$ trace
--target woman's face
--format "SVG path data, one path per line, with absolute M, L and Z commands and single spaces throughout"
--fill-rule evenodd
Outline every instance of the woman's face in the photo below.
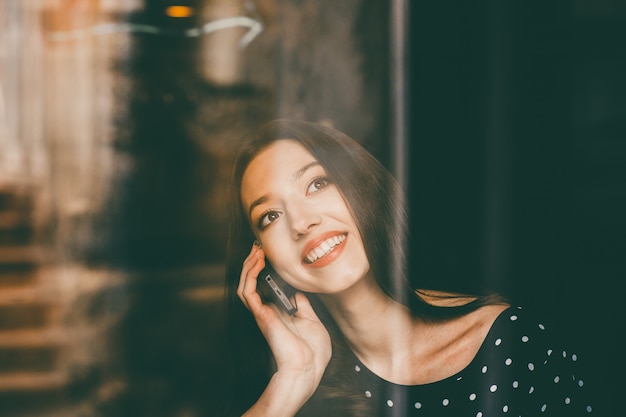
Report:
M 276 270 L 289 284 L 302 291 L 331 294 L 347 289 L 366 275 L 370 268 L 361 237 L 350 210 L 338 189 L 329 179 L 325 170 L 304 146 L 293 140 L 279 140 L 264 149 L 254 157 L 246 169 L 242 178 L 241 197 L 244 210 L 248 213 L 252 229 L 260 242 L 266 255 Z

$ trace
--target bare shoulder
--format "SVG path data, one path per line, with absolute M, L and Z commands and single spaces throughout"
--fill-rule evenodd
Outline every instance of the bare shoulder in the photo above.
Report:
M 482 306 L 466 314 L 450 320 L 446 325 L 450 329 L 459 336 L 477 338 L 481 343 L 491 326 L 502 312 L 511 306 L 506 303 L 499 303 Z M 425 290 L 421 289 L 416 291 L 416 294 L 426 302 L 434 306 L 441 307 L 456 307 L 465 305 L 476 300 L 476 296 L 464 294 L 433 290 Z
M 456 351 L 461 361 L 465 366 L 471 362 L 483 344 L 491 328 L 501 313 L 509 307 L 509 305 L 489 305 L 483 306 L 463 316 L 454 319 L 448 324 L 451 337 L 454 342 L 450 346 L 456 346 Z
M 451 376 L 459 372 L 470 364 L 477 354 L 484 342 L 492 326 L 502 312 L 507 309 L 508 305 L 495 304 L 483 306 L 467 314 L 442 322 L 432 322 L 425 325 L 429 327 L 427 343 L 428 347 L 417 356 L 420 360 L 416 361 L 416 365 L 413 369 L 416 376 L 412 382 L 421 384 L 435 382 Z
M 416 291 L 416 295 L 429 304 L 440 307 L 452 307 L 464 305 L 475 300 L 476 296 L 449 292 L 421 289 Z
M 498 304 L 494 305 L 489 305 L 483 306 L 468 314 L 466 318 L 469 322 L 468 322 L 477 334 L 475 335 L 481 343 L 485 338 L 491 327 L 501 313 L 505 310 L 510 307 L 508 304 Z
M 431 324 L 433 346 L 427 363 L 434 365 L 422 382 L 434 382 L 453 375 L 468 366 L 474 358 L 483 344 L 492 326 L 502 312 L 511 306 L 507 304 L 494 304 L 482 306 L 471 312 L 452 319 Z M 426 302 L 440 306 L 456 306 L 466 304 L 474 300 L 474 297 L 440 292 L 429 291 L 425 294 L 420 294 Z
M 474 295 L 426 289 L 416 289 L 416 295 L 429 304 L 439 307 L 455 307 L 462 306 L 476 300 L 478 297 Z M 501 311 L 510 306 L 506 303 L 500 303 L 486 306 L 487 307 L 497 306 L 500 307 L 505 307 L 499 311 Z

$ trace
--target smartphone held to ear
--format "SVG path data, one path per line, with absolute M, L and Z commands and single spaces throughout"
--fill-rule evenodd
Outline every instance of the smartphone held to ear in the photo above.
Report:
M 264 302 L 270 302 L 275 304 L 291 315 L 295 314 L 297 311 L 297 307 L 292 303 L 290 299 L 295 293 L 295 289 L 287 284 L 276 272 L 268 262 L 266 266 L 260 273 L 257 280 L 257 290 Z

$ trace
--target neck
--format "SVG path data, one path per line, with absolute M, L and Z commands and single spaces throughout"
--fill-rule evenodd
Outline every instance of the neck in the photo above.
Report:
M 371 277 L 362 280 L 354 287 L 340 294 L 326 295 L 320 295 L 320 299 L 324 304 L 337 324 L 350 347 L 360 360 L 367 364 L 371 369 L 393 367 L 394 363 L 409 355 L 415 341 L 416 327 L 420 322 L 412 316 L 408 308 L 392 299 L 384 293 Z

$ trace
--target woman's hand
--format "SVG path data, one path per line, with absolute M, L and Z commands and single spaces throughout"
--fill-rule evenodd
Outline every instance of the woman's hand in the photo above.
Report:
M 268 407 L 272 408 L 272 415 L 293 415 L 308 399 L 313 394 L 319 383 L 331 356 L 331 342 L 328 332 L 313 310 L 307 297 L 300 292 L 295 295 L 298 310 L 292 317 L 272 304 L 264 304 L 256 290 L 257 276 L 265 265 L 264 253 L 257 245 L 253 245 L 251 252 L 244 261 L 237 293 L 244 304 L 251 312 L 271 349 L 277 366 L 277 371 L 262 397 L 251 410 L 265 410 L 258 415 L 270 415 Z

